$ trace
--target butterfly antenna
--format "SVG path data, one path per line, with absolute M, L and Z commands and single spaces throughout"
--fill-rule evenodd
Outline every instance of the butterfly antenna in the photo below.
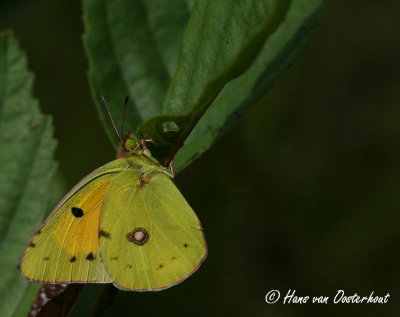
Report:
M 120 135 L 121 135 L 125 134 L 123 133 L 125 120 L 127 108 L 129 100 L 129 96 L 126 96 L 125 99 L 125 101 L 123 113 L 122 122 L 121 126 Z
M 123 139 L 120 134 L 118 130 L 112 117 L 112 115 L 108 106 L 107 101 L 104 95 L 101 94 L 101 98 L 104 104 L 109 115 L 110 119 L 115 131 L 116 131 L 117 135 L 122 142 L 123 140 Z

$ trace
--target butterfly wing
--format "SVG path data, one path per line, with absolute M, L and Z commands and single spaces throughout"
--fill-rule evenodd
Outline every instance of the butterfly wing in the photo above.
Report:
M 21 267 L 21 272 L 26 278 L 43 283 L 84 283 L 88 282 L 99 283 L 106 283 L 112 281 L 101 261 L 99 254 L 98 231 L 101 207 L 106 193 L 110 184 L 115 177 L 126 165 L 126 160 L 115 160 L 98 169 L 90 174 L 74 187 L 63 199 L 50 215 L 40 229 L 32 238 L 23 256 Z
M 110 185 L 103 204 L 100 222 L 101 230 L 104 233 L 100 239 L 100 251 L 103 262 L 107 270 L 114 280 L 114 284 L 121 289 L 142 291 L 149 290 L 161 290 L 179 283 L 195 272 L 205 258 L 207 253 L 206 245 L 201 226 L 197 217 L 182 195 L 167 175 L 163 173 L 158 173 L 149 178 L 143 179 L 139 170 L 127 169 L 120 173 Z

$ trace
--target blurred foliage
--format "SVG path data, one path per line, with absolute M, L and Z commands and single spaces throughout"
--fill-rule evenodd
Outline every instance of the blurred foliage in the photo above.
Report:
M 137 314 L 176 316 L 214 314 L 218 315 L 325 316 L 351 315 L 364 316 L 397 316 L 399 309 L 398 229 L 400 197 L 398 193 L 400 176 L 399 73 L 400 29 L 397 15 L 400 5 L 397 0 L 387 0 L 384 5 L 375 1 L 340 0 L 330 2 L 321 18 L 321 25 L 311 42 L 311 46 L 277 84 L 269 94 L 245 115 L 242 121 L 199 160 L 187 168 L 177 179 L 177 184 L 202 220 L 209 246 L 209 257 L 198 272 L 184 283 L 165 292 L 153 293 L 117 293 L 112 311 L 106 311 L 106 315 L 128 315 Z M 13 28 L 28 56 L 29 68 L 36 73 L 35 94 L 42 102 L 43 109 L 54 116 L 57 137 L 60 145 L 57 152 L 61 173 L 70 187 L 86 173 L 114 157 L 114 151 L 107 140 L 90 99 L 86 75 L 87 67 L 80 37 L 83 32 L 79 0 L 41 1 L 2 1 L 0 5 L 0 29 Z M 333 296 L 339 288 L 350 294 L 392 294 L 389 303 L 384 305 L 331 305 L 267 305 L 263 299 L 269 289 L 296 289 L 299 294 Z
M 56 143 L 52 136 L 53 132 L 51 118 L 42 114 L 39 109 L 37 100 L 32 97 L 32 89 L 33 75 L 26 70 L 26 59 L 23 53 L 19 50 L 17 41 L 11 32 L 0 32 L 0 145 L 1 143 L 0 160 L 0 259 L 0 295 L 0 316 L 13 316 L 21 300 L 24 307 L 28 307 L 25 294 L 30 292 L 30 283 L 19 274 L 19 265 L 22 253 L 35 229 L 39 226 L 49 207 L 49 193 L 52 186 L 52 180 L 56 167 L 53 156 Z

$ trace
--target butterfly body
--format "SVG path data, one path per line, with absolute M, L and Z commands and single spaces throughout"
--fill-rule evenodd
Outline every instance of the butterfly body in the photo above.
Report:
M 169 171 L 153 158 L 142 151 L 133 153 L 126 157 L 117 159 L 95 170 L 75 186 L 58 204 L 32 239 L 24 254 L 21 265 L 21 273 L 28 279 L 43 283 L 112 283 L 120 289 L 141 291 L 165 289 L 182 281 L 196 271 L 206 256 L 207 252 L 205 241 L 200 223 L 196 215 L 173 183 Z

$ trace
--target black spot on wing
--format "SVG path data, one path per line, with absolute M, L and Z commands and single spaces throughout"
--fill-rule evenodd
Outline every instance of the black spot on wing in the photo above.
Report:
M 157 268 L 157 270 L 161 269 L 165 266 L 163 264 L 159 264 Z
M 71 211 L 74 217 L 80 218 L 81 217 L 85 214 L 84 213 L 82 209 L 77 207 L 73 207 L 72 206 Z
M 186 243 L 183 244 L 184 248 L 187 248 L 189 245 Z
M 87 260 L 91 261 L 95 260 L 95 257 L 91 251 L 86 257 Z
M 126 267 L 128 268 L 132 268 L 132 265 L 131 264 L 127 264 Z
M 99 235 L 99 238 L 103 237 L 109 239 L 111 238 L 110 233 L 106 231 L 101 229 L 99 232 L 98 237 Z
M 50 259 L 49 256 L 47 256 L 43 258 L 44 261 L 48 261 Z
M 76 257 L 74 256 L 72 256 L 69 261 L 70 262 L 72 263 L 76 261 Z
M 117 260 L 119 258 L 117 257 L 111 257 L 110 260 Z
M 171 260 L 176 260 L 177 259 L 174 255 L 173 257 L 172 255 Z

